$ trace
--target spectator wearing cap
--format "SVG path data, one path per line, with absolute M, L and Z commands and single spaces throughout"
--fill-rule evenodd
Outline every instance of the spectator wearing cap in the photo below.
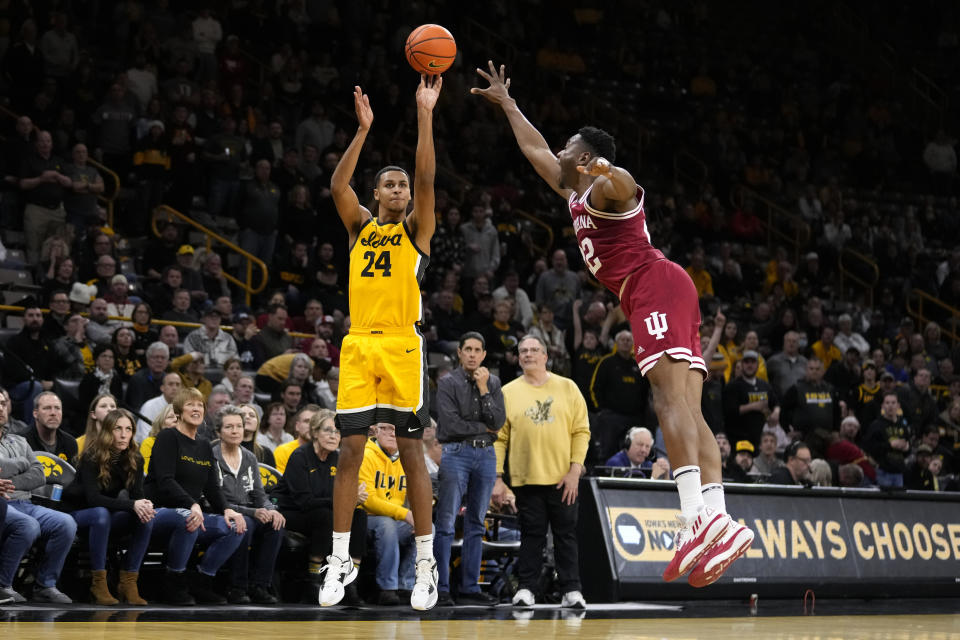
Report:
M 235 358 L 238 354 L 236 341 L 220 328 L 222 320 L 220 312 L 212 307 L 205 311 L 202 317 L 203 327 L 196 329 L 189 333 L 184 341 L 184 349 L 188 352 L 197 352 L 202 353 L 207 364 L 213 367 L 222 367 L 231 358 Z
M 841 352 L 846 353 L 849 348 L 856 348 L 864 358 L 868 357 L 870 353 L 870 346 L 866 339 L 859 333 L 853 331 L 852 324 L 852 317 L 846 313 L 839 316 L 837 322 L 837 332 L 834 338 L 834 343 Z
M 191 308 L 198 309 L 207 301 L 208 295 L 204 287 L 203 278 L 200 273 L 195 267 L 195 250 L 190 244 L 184 244 L 179 247 L 176 257 L 176 261 L 181 273 L 182 278 L 180 287 L 187 290 L 190 294 L 191 304 Z
M 23 214 L 24 230 L 26 237 L 28 262 L 37 263 L 40 257 L 40 250 L 43 239 L 66 222 L 66 212 L 63 206 L 64 190 L 72 188 L 72 179 L 64 173 L 63 161 L 52 153 L 52 139 L 49 131 L 38 131 L 33 151 L 23 161 L 20 168 L 19 186 L 26 204 Z
M 89 152 L 86 144 L 78 143 L 72 148 L 72 163 L 64 166 L 63 173 L 71 178 L 72 184 L 64 197 L 64 206 L 67 217 L 67 222 L 73 224 L 75 228 L 83 229 L 100 222 L 100 209 L 97 202 L 97 197 L 105 191 L 104 181 L 98 170 L 88 165 Z
M 322 262 L 316 271 L 316 278 L 317 283 L 312 292 L 321 302 L 326 313 L 339 311 L 345 315 L 349 315 L 349 307 L 347 295 L 338 283 L 338 271 L 336 265 L 330 262 Z
M 241 362 L 245 370 L 258 368 L 264 361 L 260 345 L 254 339 L 259 330 L 252 316 L 245 312 L 238 312 L 233 324 L 233 338 L 236 343 L 238 358 Z
M 863 439 L 863 448 L 877 463 L 877 484 L 882 488 L 902 488 L 904 484 L 905 461 L 910 451 L 909 427 L 901 412 L 897 393 L 883 393 L 880 415 L 869 427 Z
M 854 390 L 847 402 L 861 424 L 869 424 L 875 418 L 876 414 L 871 415 L 869 410 L 875 397 L 880 391 L 877 366 L 873 360 L 867 359 L 861 365 L 861 381 Z
M 771 385 L 757 376 L 759 354 L 754 350 L 747 350 L 742 353 L 741 364 L 741 376 L 731 381 L 723 392 L 725 415 L 724 428 L 734 442 L 747 441 L 754 447 L 759 447 L 761 434 L 768 415 L 779 404 Z
M 803 265 L 799 268 L 798 273 L 796 278 L 801 295 L 805 298 L 814 297 L 829 297 L 830 291 L 825 277 L 821 269 L 819 255 L 815 252 L 810 252 L 806 254 Z
M 133 313 L 135 306 L 135 301 L 129 297 L 130 285 L 126 277 L 122 274 L 116 274 L 110 281 L 110 288 L 109 292 L 105 294 L 104 298 L 107 303 L 108 311 L 108 316 L 127 318 L 132 318 Z
M 278 187 L 270 180 L 271 166 L 269 160 L 261 159 L 255 164 L 254 179 L 246 183 L 241 192 L 242 203 L 240 207 L 240 245 L 244 250 L 263 261 L 267 265 L 272 266 L 279 226 L 281 193 Z
M 927 444 L 919 444 L 916 449 L 915 455 L 905 474 L 904 483 L 905 488 L 915 490 L 938 491 L 943 490 L 938 476 L 943 468 L 943 461 L 939 456 L 935 456 L 932 449 Z
M 754 463 L 754 456 L 756 449 L 752 442 L 748 440 L 741 440 L 736 442 L 734 453 L 734 461 L 736 466 L 740 468 L 743 473 L 743 482 L 756 482 L 761 474 Z
M 340 351 L 337 343 L 342 344 L 342 338 L 338 335 L 336 327 L 335 318 L 330 315 L 325 315 L 317 319 L 315 330 L 317 339 L 324 341 L 327 344 L 328 356 L 334 366 L 339 366 L 339 359 Z
M 825 455 L 826 459 L 837 464 L 838 466 L 846 464 L 857 464 L 861 469 L 864 476 L 869 479 L 869 484 L 876 483 L 876 469 L 867 454 L 857 443 L 860 433 L 860 423 L 855 416 L 848 416 L 841 421 L 839 432 L 832 432 Z

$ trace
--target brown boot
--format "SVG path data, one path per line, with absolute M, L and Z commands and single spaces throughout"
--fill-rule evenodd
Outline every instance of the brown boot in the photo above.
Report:
M 91 594 L 95 603 L 99 605 L 114 605 L 118 604 L 118 600 L 111 595 L 107 583 L 105 570 L 92 571 L 92 581 L 90 589 Z
M 148 604 L 139 594 L 137 582 L 138 578 L 138 572 L 119 571 L 119 576 L 118 591 L 121 601 L 127 604 L 133 605 L 144 606 Z

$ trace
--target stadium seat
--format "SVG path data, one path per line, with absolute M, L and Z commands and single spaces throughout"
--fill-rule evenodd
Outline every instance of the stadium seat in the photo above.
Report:
M 54 485 L 58 484 L 65 487 L 72 483 L 76 476 L 76 470 L 70 463 L 52 454 L 45 451 L 34 451 L 33 454 L 43 466 L 46 483 L 31 492 L 32 495 L 50 500 Z

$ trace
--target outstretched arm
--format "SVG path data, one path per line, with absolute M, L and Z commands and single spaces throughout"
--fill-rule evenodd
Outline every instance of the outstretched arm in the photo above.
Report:
M 364 94 L 359 86 L 355 86 L 354 92 L 355 108 L 358 120 L 358 128 L 356 134 L 341 158 L 331 178 L 331 194 L 338 213 L 349 234 L 350 246 L 354 242 L 361 226 L 372 214 L 360 204 L 357 196 L 350 183 L 358 161 L 359 155 L 373 121 L 373 115 L 368 96 Z
M 407 219 L 410 230 L 420 250 L 429 255 L 430 242 L 435 230 L 436 222 L 434 185 L 436 170 L 435 149 L 433 135 L 433 111 L 439 96 L 442 85 L 442 79 L 439 75 L 435 76 L 421 75 L 421 80 L 416 93 L 416 98 L 418 125 L 418 138 L 415 169 L 413 210 Z
M 472 94 L 482 96 L 491 102 L 501 106 L 510 124 L 521 151 L 531 163 L 537 172 L 555 192 L 567 199 L 572 190 L 560 188 L 560 166 L 558 160 L 539 131 L 530 123 L 517 106 L 515 101 L 509 94 L 510 79 L 505 77 L 505 66 L 501 65 L 498 72 L 492 61 L 488 61 L 489 73 L 478 68 L 476 72 L 490 84 L 486 89 L 475 87 L 470 90 Z

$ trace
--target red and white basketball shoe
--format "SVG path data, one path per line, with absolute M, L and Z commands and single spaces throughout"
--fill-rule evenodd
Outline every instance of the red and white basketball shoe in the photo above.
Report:
M 664 571 L 663 576 L 664 581 L 670 582 L 694 568 L 714 543 L 718 541 L 732 522 L 731 518 L 726 513 L 720 513 L 709 507 L 703 507 L 692 520 L 688 520 L 681 515 L 676 516 L 681 523 L 681 527 L 678 531 L 675 538 L 675 555 Z
M 747 527 L 731 520 L 730 524 L 720 540 L 711 546 L 701 560 L 694 568 L 688 578 L 688 583 L 694 587 L 701 588 L 709 585 L 719 579 L 729 566 L 749 549 L 754 539 L 754 533 Z

